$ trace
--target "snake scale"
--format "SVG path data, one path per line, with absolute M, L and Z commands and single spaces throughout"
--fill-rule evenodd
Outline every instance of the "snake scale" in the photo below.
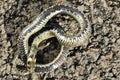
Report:
M 21 55 L 26 55 L 27 57 L 27 63 L 28 67 L 36 68 L 34 69 L 37 71 L 44 72 L 48 72 L 55 69 L 61 64 L 62 64 L 66 57 L 67 52 L 66 54 L 65 51 L 66 51 L 66 47 L 71 47 L 84 46 L 86 42 L 87 43 L 89 38 L 91 35 L 91 29 L 90 24 L 88 20 L 80 11 L 75 8 L 70 7 L 62 5 L 55 5 L 43 11 L 34 21 L 23 30 L 19 37 L 18 42 L 18 46 L 20 54 Z M 80 27 L 80 33 L 82 33 L 78 36 L 76 36 L 70 37 L 66 36 L 65 32 L 59 29 L 60 28 L 51 29 L 40 34 L 34 39 L 32 45 L 31 44 L 31 48 L 29 51 L 28 45 L 28 41 L 31 36 L 41 30 L 46 25 L 49 20 L 59 14 L 66 14 L 70 16 L 75 19 L 78 23 Z M 38 48 L 39 43 L 46 39 L 50 38 L 52 37 L 56 37 L 58 41 L 61 45 L 61 50 L 60 48 L 59 54 L 53 61 L 49 63 L 44 65 L 36 64 L 35 54 L 36 54 L 38 50 L 37 46 Z

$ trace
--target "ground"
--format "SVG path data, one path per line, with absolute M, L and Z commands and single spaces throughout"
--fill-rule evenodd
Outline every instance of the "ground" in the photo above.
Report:
M 120 80 L 120 0 L 68 0 L 19 0 L 0 0 L 0 80 L 29 80 L 34 79 L 43 80 Z M 19 52 L 18 53 L 17 40 L 19 35 L 24 28 L 29 24 L 45 9 L 55 4 L 59 4 L 71 6 L 77 8 L 79 11 L 83 12 L 86 17 L 87 17 L 91 24 L 92 30 L 92 34 L 86 47 L 80 47 L 72 48 L 68 53 L 67 60 L 59 67 L 55 70 L 51 72 L 47 73 L 38 73 L 34 72 L 31 77 L 30 75 L 26 76 L 22 75 L 27 70 L 21 69 L 21 67 L 18 68 L 17 64 L 22 64 L 22 62 L 18 59 L 16 59 Z M 66 24 L 68 24 L 73 28 L 70 30 L 74 30 L 75 22 L 70 20 L 66 20 L 62 23 L 60 24 L 67 26 Z M 60 20 L 57 21 L 61 21 L 61 18 Z

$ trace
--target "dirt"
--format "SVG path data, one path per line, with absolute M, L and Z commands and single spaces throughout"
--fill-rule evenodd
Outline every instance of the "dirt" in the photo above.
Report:
M 38 80 L 87 80 L 120 80 L 120 0 L 68 0 L 18 0 L 0 0 L 0 80 L 29 80 L 33 79 Z M 18 59 L 17 54 L 18 56 L 17 40 L 19 35 L 24 28 L 29 24 L 45 9 L 56 4 L 61 4 L 71 6 L 76 8 L 80 11 L 84 13 L 85 16 L 87 16 L 91 24 L 92 30 L 92 34 L 89 40 L 89 42 L 87 46 L 83 48 L 84 47 L 78 47 L 70 49 L 68 53 L 67 60 L 59 67 L 53 71 L 48 73 L 37 73 L 35 72 L 31 75 L 24 76 L 23 74 L 27 71 L 20 66 L 16 66 L 17 64 L 21 65 L 20 64 L 24 65 L 21 60 Z M 74 30 L 74 26 L 76 25 L 74 21 L 70 20 L 69 21 L 65 20 L 65 27 L 67 23 L 68 24 L 73 28 L 69 30 Z

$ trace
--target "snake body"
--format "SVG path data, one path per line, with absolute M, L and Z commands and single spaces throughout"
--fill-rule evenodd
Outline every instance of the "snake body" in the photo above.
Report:
M 29 52 L 28 45 L 28 41 L 30 37 L 31 36 L 42 29 L 50 19 L 59 14 L 66 14 L 74 18 L 78 23 L 81 29 L 80 32 L 81 34 L 79 36 L 75 37 L 67 37 L 65 33 L 61 33 L 63 32 L 57 29 L 55 29 L 49 30 L 49 31 L 42 34 L 40 34 L 40 37 L 44 39 L 42 40 L 55 36 L 59 42 L 61 44 L 65 46 L 72 47 L 80 46 L 84 46 L 84 43 L 87 43 L 89 38 L 91 34 L 91 28 L 89 24 L 89 22 L 85 16 L 78 10 L 74 8 L 62 5 L 57 5 L 53 6 L 43 11 L 31 24 L 26 27 L 26 29 L 24 29 L 19 37 L 18 44 L 18 45 L 20 52 L 21 53 L 26 55 L 29 56 L 34 53 L 32 52 L 34 51 L 37 49 L 33 49 L 33 51 L 32 51 L 32 47 L 30 53 Z M 63 48 L 62 46 L 61 49 L 60 53 L 55 60 L 48 64 L 42 65 L 36 65 L 36 69 L 39 68 L 41 72 L 46 71 L 47 73 L 47 69 L 49 71 L 54 69 L 58 67 L 59 63 L 63 62 L 61 61 L 64 57 L 63 50 L 62 52 Z M 42 42 L 38 40 L 40 39 L 38 38 L 34 39 L 37 41 L 33 41 L 32 45 L 33 44 L 38 45 L 39 42 Z M 41 37 L 42 35 L 46 36 L 46 38 Z M 29 60 L 27 61 L 30 61 L 30 57 Z

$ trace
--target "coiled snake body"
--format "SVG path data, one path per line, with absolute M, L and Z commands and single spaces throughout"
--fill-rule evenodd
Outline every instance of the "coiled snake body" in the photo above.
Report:
M 21 54 L 27 55 L 27 62 L 31 64 L 28 64 L 28 67 L 36 68 L 36 70 L 39 70 L 41 72 L 47 72 L 53 70 L 59 66 L 61 64 L 62 64 L 65 59 L 67 52 L 66 54 L 64 50 L 66 45 L 66 47 L 69 47 L 84 46 L 85 43 L 87 43 L 89 38 L 91 34 L 91 28 L 89 24 L 89 22 L 85 16 L 81 12 L 74 8 L 62 5 L 57 5 L 53 6 L 43 11 L 31 24 L 26 27 L 26 29 L 24 29 L 19 37 L 18 44 L 19 49 Z M 54 29 L 52 29 L 44 32 L 40 34 L 34 39 L 30 50 L 28 48 L 28 41 L 30 37 L 31 36 L 42 29 L 50 19 L 59 14 L 66 14 L 72 17 L 77 21 L 79 25 L 81 30 L 80 31 L 81 34 L 79 36 L 71 37 L 67 37 L 65 33 L 57 29 L 59 29 L 60 28 Z M 37 65 L 36 62 L 35 55 L 38 50 L 37 48 L 39 43 L 44 40 L 52 37 L 56 37 L 59 42 L 61 45 L 61 49 L 58 56 L 50 63 L 43 65 Z

